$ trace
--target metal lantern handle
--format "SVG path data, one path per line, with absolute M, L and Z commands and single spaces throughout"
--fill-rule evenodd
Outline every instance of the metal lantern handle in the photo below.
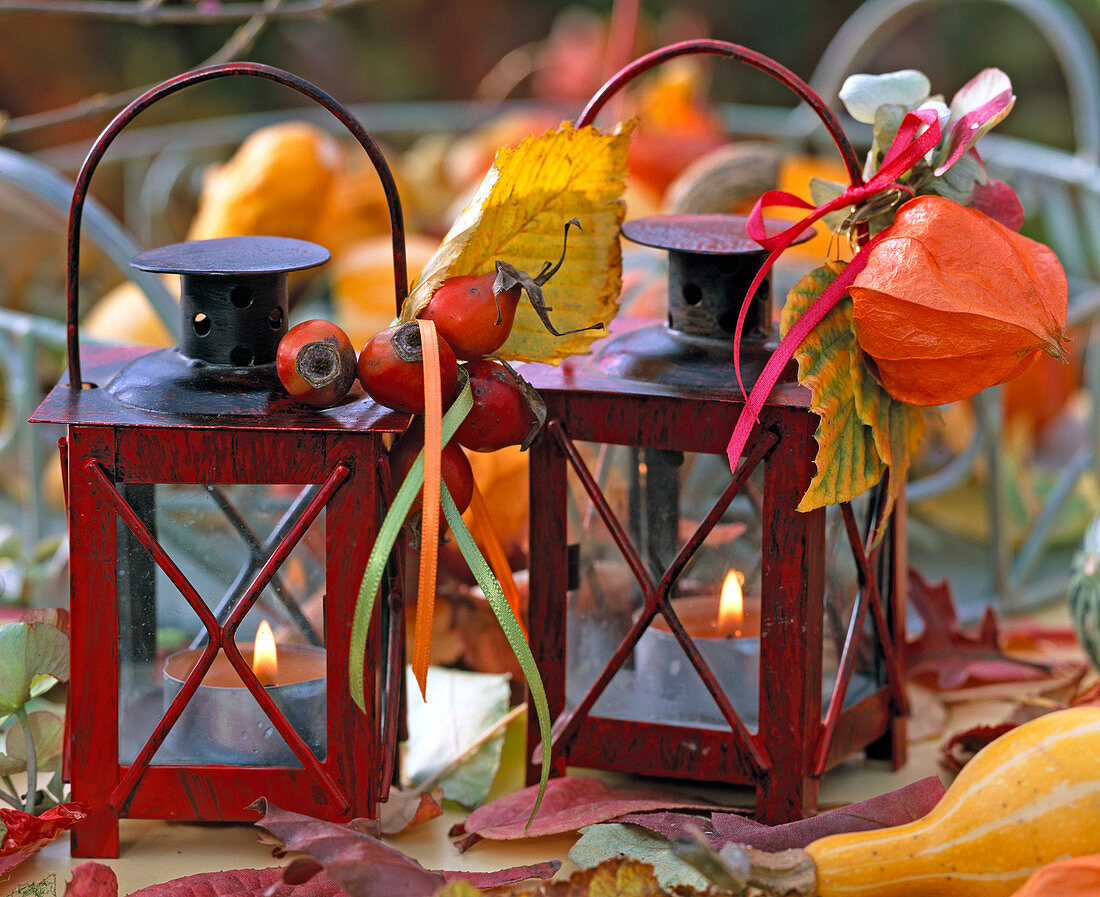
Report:
M 394 178 L 379 148 L 356 117 L 345 107 L 312 83 L 278 68 L 257 63 L 233 62 L 196 69 L 168 80 L 148 90 L 125 107 L 98 136 L 85 159 L 75 181 L 69 215 L 67 238 L 67 340 L 69 383 L 72 388 L 81 389 L 84 385 L 81 376 L 79 349 L 78 312 L 79 239 L 83 210 L 91 177 L 105 152 L 120 131 L 140 113 L 159 100 L 191 85 L 222 77 L 249 75 L 278 83 L 296 90 L 327 109 L 356 139 L 368 155 L 381 181 L 390 217 L 395 287 L 395 306 L 398 313 L 408 292 L 403 214 Z
M 668 45 L 642 56 L 630 63 L 609 79 L 589 101 L 576 122 L 577 127 L 589 126 L 611 96 L 636 77 L 663 62 L 678 56 L 697 54 L 707 54 L 729 57 L 745 63 L 769 75 L 793 92 L 811 108 L 822 122 L 839 150 L 853 186 L 860 186 L 863 182 L 861 162 L 835 114 L 809 84 L 770 57 L 740 45 L 712 39 L 695 39 Z

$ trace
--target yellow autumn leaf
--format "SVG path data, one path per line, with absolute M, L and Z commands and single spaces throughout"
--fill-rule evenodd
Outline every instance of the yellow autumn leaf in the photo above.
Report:
M 557 129 L 525 140 L 516 148 L 502 148 L 476 194 L 453 225 L 442 246 L 424 268 L 402 309 L 402 320 L 413 320 L 447 277 L 494 272 L 497 259 L 533 275 L 560 256 L 565 223 L 576 217 L 582 230 L 570 232 L 564 265 L 542 289 L 554 328 L 563 332 L 603 322 L 605 328 L 616 312 L 621 285 L 619 230 L 624 212 L 623 194 L 631 124 L 610 135 L 591 127 L 577 129 L 567 121 Z M 509 360 L 554 362 L 575 353 L 587 351 L 592 341 L 606 334 L 606 329 L 581 332 L 558 337 L 548 332 L 527 300 L 521 300 L 512 332 L 498 354 Z

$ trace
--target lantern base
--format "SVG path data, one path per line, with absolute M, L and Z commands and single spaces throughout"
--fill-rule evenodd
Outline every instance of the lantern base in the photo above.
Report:
M 122 368 L 105 389 L 122 405 L 147 411 L 160 412 L 170 409 L 177 414 L 256 416 L 270 414 L 274 407 L 286 404 L 286 394 L 280 385 L 274 363 L 243 367 L 213 364 L 183 355 L 177 346 L 142 355 Z

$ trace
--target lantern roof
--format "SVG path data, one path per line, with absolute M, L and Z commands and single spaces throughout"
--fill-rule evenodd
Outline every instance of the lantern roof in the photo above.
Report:
M 131 265 L 140 270 L 159 273 L 218 275 L 250 275 L 279 274 L 311 268 L 324 264 L 331 257 L 328 249 L 311 242 L 284 237 L 251 235 L 188 241 L 159 247 L 140 253 L 131 260 Z

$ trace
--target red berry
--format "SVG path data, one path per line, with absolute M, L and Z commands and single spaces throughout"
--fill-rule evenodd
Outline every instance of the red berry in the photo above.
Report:
M 545 418 L 545 406 L 537 392 L 511 368 L 496 361 L 484 359 L 466 363 L 465 368 L 469 376 L 474 402 L 473 408 L 457 429 L 454 437 L 462 446 L 476 451 L 489 452 L 511 445 L 521 445 L 526 449 L 537 435 Z
M 342 400 L 348 393 L 356 378 L 356 355 L 348 337 L 342 329 L 328 320 L 312 319 L 301 323 L 290 329 L 279 342 L 276 359 L 276 371 L 284 387 L 290 395 L 305 403 L 318 407 L 329 407 Z
M 358 376 L 365 390 L 375 401 L 392 409 L 411 414 L 422 414 L 425 410 L 424 385 L 424 369 L 419 327 L 416 322 L 409 322 L 380 331 L 367 341 L 358 357 Z M 443 403 L 444 408 L 457 390 L 457 362 L 453 350 L 444 338 L 438 340 Z
M 468 506 L 472 497 L 473 485 L 473 473 L 470 463 L 459 445 L 453 439 L 442 448 L 441 459 L 442 477 L 459 511 L 463 512 Z M 422 416 L 415 416 L 406 429 L 395 441 L 390 451 L 391 479 L 391 499 L 404 480 L 424 443 L 424 424 Z M 422 502 L 423 492 L 422 488 L 417 496 L 416 503 Z
M 494 352 L 506 341 L 511 331 L 520 295 L 519 285 L 498 293 L 494 291 L 494 282 L 497 276 L 495 272 L 482 275 L 464 275 L 450 277 L 435 291 L 419 317 L 434 321 L 441 336 L 449 342 L 459 359 L 473 360 Z

